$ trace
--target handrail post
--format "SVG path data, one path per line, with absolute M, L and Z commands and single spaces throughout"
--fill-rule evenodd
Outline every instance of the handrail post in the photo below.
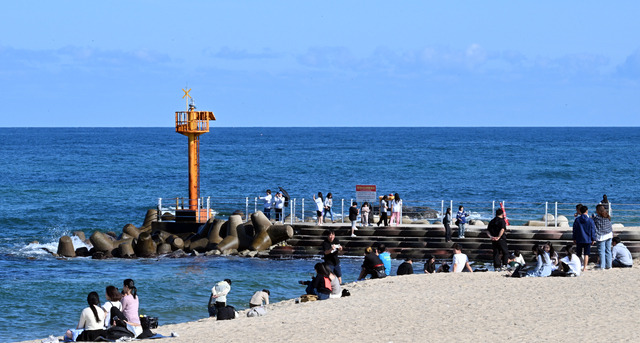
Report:
M 157 219 L 158 217 L 158 222 L 162 222 L 162 198 L 158 198 L 158 214 Z
M 545 202 L 545 227 L 546 227 L 550 226 L 548 224 L 548 202 Z
M 450 208 L 452 211 L 453 213 L 453 202 L 454 201 L 450 200 Z
M 555 205 L 555 227 L 558 227 L 558 203 L 556 200 Z
M 258 212 L 257 211 L 257 202 L 258 198 L 256 197 L 254 197 L 254 213 Z
M 495 200 L 493 200 L 492 203 L 492 212 L 490 216 L 491 217 L 495 212 Z
M 246 197 L 245 200 L 245 221 L 248 221 L 248 215 L 249 201 L 249 197 Z
M 344 198 L 341 198 L 341 222 L 344 223 Z
M 444 200 L 441 200 L 441 213 L 444 214 Z
M 297 209 L 296 208 L 297 203 L 297 199 L 294 198 L 292 203 L 291 208 L 293 216 L 292 217 L 294 217 Z M 292 224 L 294 219 L 292 218 Z M 290 200 L 291 202 L 291 199 Z
M 206 213 L 208 214 L 206 214 L 207 222 L 210 218 L 210 197 L 207 197 L 206 204 L 206 209 L 207 209 Z
M 304 221 L 304 198 L 302 198 L 301 205 L 301 219 L 303 223 Z
M 290 224 L 293 225 L 294 219 L 294 209 L 295 199 L 293 199 L 293 203 L 292 205 L 290 200 Z M 284 218 L 283 219 L 284 221 Z
M 198 223 L 202 222 L 200 220 L 201 211 L 200 211 L 202 206 L 201 205 L 201 198 L 197 198 L 197 214 L 196 218 Z

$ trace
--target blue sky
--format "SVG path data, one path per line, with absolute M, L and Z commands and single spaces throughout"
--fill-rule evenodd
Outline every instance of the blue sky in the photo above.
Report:
M 457 3 L 429 1 L 383 2 L 379 1 L 319 2 L 289 1 L 268 2 L 244 1 L 18 1 L 3 3 L 0 13 L 0 127 L 44 126 L 49 127 L 173 127 L 174 111 L 184 110 L 181 88 L 189 87 L 199 109 L 214 111 L 220 127 L 272 126 L 640 126 L 640 1 L 619 1 L 606 4 L 600 1 L 524 2 L 490 1 Z

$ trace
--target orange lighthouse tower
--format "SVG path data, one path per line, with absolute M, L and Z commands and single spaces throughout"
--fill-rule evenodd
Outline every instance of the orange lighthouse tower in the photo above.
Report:
M 188 137 L 188 164 L 189 178 L 188 187 L 189 189 L 188 210 L 182 209 L 182 215 L 196 219 L 196 221 L 206 221 L 207 215 L 206 210 L 198 207 L 200 174 L 199 169 L 199 136 L 205 133 L 209 132 L 209 120 L 216 120 L 214 113 L 210 111 L 197 111 L 193 99 L 189 94 L 191 89 L 187 90 L 183 89 L 184 94 L 183 97 L 186 101 L 186 111 L 181 111 L 175 112 L 175 124 L 176 132 L 184 135 Z

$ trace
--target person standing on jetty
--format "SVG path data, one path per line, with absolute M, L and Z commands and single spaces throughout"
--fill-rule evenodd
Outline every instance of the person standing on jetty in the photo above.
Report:
M 351 223 L 351 237 L 356 237 L 355 232 L 357 230 L 356 225 L 357 218 L 359 211 L 357 207 L 357 202 L 354 201 L 349 209 L 349 219 Z
M 226 307 L 227 298 L 226 297 L 230 291 L 232 283 L 230 279 L 224 279 L 223 281 L 219 281 L 211 290 L 211 294 L 208 307 L 210 316 L 216 316 L 218 309 Z
M 275 212 L 275 220 L 278 221 L 283 222 L 283 211 L 284 205 L 286 200 L 281 192 L 277 192 L 274 200 Z
M 581 206 L 579 211 L 581 215 L 575 218 L 573 225 L 573 240 L 577 248 L 577 255 L 583 258 L 584 262 L 583 263 L 582 271 L 584 271 L 588 263 L 591 245 L 595 243 L 596 239 L 596 229 L 594 221 L 588 216 L 588 209 L 585 205 Z
M 608 212 L 603 204 L 597 204 L 596 209 L 597 214 L 592 218 L 595 224 L 596 230 L 596 239 L 599 256 L 599 263 L 600 269 L 610 269 L 612 266 L 612 260 L 611 245 L 613 234 L 611 220 Z
M 387 214 L 388 210 L 388 199 L 387 195 L 384 195 L 380 200 L 380 205 L 379 209 L 380 213 L 379 222 L 378 220 L 377 226 L 381 226 L 379 225 L 383 222 L 385 227 L 388 226 L 388 218 Z
M 451 236 L 451 229 L 450 225 L 452 220 L 452 213 L 451 208 L 447 208 L 444 216 L 443 217 L 443 224 L 445 228 L 445 242 L 450 242 L 452 241 Z
M 456 219 L 456 225 L 457 225 L 459 229 L 459 233 L 458 237 L 461 238 L 465 238 L 465 232 L 467 220 L 467 218 L 469 215 L 468 213 L 464 211 L 464 207 L 462 205 L 460 206 L 459 207 L 459 211 L 457 212 Z
M 360 211 L 361 213 L 361 222 L 364 227 L 369 226 L 369 218 L 370 208 L 368 202 L 364 202 L 362 206 Z
M 323 196 L 321 192 L 318 192 L 317 197 L 315 196 L 317 195 L 313 195 L 313 199 L 314 199 L 316 205 L 317 225 L 323 225 L 323 216 L 324 204 L 324 200 Z
M 338 256 L 340 251 L 344 250 L 343 249 L 339 241 L 335 236 L 334 230 L 327 230 L 325 233 L 327 237 L 322 244 L 322 248 L 324 256 L 324 260 L 327 267 L 331 273 L 338 277 L 340 283 L 342 283 L 342 274 L 340 265 L 340 261 Z
M 504 217 L 504 212 L 501 208 L 496 210 L 496 215 L 489 223 L 487 227 L 487 231 L 491 241 L 493 253 L 494 265 L 494 270 L 499 271 L 507 267 L 509 258 L 509 253 L 506 232 L 507 227 Z
M 395 192 L 393 201 L 391 203 L 391 209 L 392 213 L 390 222 L 391 226 L 395 220 L 395 226 L 399 225 L 401 218 L 400 220 L 402 209 L 402 201 L 398 193 L 396 193 Z
M 266 195 L 263 197 L 259 197 L 259 199 L 264 200 L 263 209 L 263 211 L 266 217 L 270 220 L 271 218 L 271 209 L 273 197 L 272 197 L 270 188 L 266 190 Z
M 331 220 L 334 224 L 335 223 L 334 216 L 332 209 L 333 200 L 332 199 L 332 194 L 330 191 L 326 196 L 324 202 L 324 207 L 323 220 L 324 220 L 328 212 L 330 215 Z

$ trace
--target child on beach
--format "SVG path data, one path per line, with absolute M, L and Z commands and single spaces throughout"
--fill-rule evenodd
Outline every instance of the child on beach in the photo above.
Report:
M 356 225 L 357 218 L 359 211 L 357 207 L 357 202 L 353 202 L 351 207 L 349 209 L 349 219 L 351 223 L 351 237 L 356 237 L 355 232 L 357 230 Z
M 580 259 L 575 252 L 575 248 L 572 244 L 568 244 L 562 249 L 567 255 L 560 260 L 559 268 L 551 273 L 554 276 L 568 276 L 572 275 L 579 276 L 581 273 L 582 268 Z
M 368 202 L 364 202 L 360 210 L 361 214 L 361 221 L 364 227 L 369 225 L 369 216 L 370 210 Z
M 470 265 L 467 255 L 461 252 L 462 246 L 457 243 L 453 245 L 454 254 L 452 263 L 453 265 L 453 272 L 456 273 L 466 270 L 470 272 L 474 272 Z

